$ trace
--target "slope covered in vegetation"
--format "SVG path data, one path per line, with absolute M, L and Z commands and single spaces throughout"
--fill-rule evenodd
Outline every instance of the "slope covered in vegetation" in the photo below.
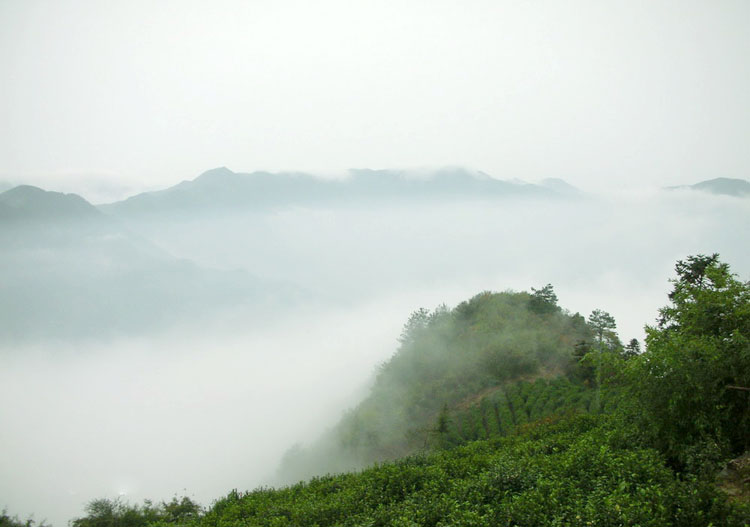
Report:
M 715 482 L 717 470 L 750 447 L 750 283 L 739 281 L 716 255 L 691 257 L 677 264 L 673 290 L 655 326 L 647 328 L 646 352 L 639 353 L 637 341 L 623 347 L 614 332 L 615 322 L 605 313 L 595 309 L 588 321 L 559 309 L 551 287 L 528 293 L 483 293 L 451 310 L 417 311 L 406 324 L 399 351 L 381 368 L 369 397 L 350 412 L 320 444 L 287 455 L 287 468 L 314 470 L 311 460 L 329 454 L 347 456 L 346 463 L 371 463 L 365 470 L 315 478 L 283 488 L 230 493 L 206 510 L 178 518 L 148 518 L 124 523 L 119 516 L 100 517 L 95 514 L 73 521 L 73 527 L 126 526 L 182 524 L 201 527 L 269 525 L 536 526 L 540 525 L 663 526 L 750 526 L 750 504 L 742 500 L 743 488 L 731 501 Z M 399 457 L 393 461 L 372 464 L 373 460 Z
M 632 446 L 632 437 L 625 435 L 616 423 L 600 417 L 590 416 L 566 419 L 558 423 L 537 423 L 510 437 L 471 442 L 465 446 L 425 456 L 415 456 L 370 468 L 359 473 L 322 477 L 279 490 L 261 489 L 245 494 L 234 492 L 217 502 L 196 524 L 205 527 L 242 525 L 305 526 L 533 526 L 553 525 L 598 526 L 635 525 L 661 527 L 670 525 L 689 526 L 710 525 L 743 526 L 742 512 L 731 507 L 711 484 L 692 478 L 681 478 L 665 466 L 663 457 L 656 450 Z
M 442 306 L 432 311 L 421 309 L 413 313 L 403 328 L 398 351 L 380 367 L 369 396 L 344 416 L 341 422 L 316 444 L 307 449 L 295 448 L 286 455 L 280 471 L 281 481 L 293 481 L 316 474 L 362 467 L 373 462 L 393 459 L 433 447 L 445 447 L 509 432 L 517 425 L 568 408 L 589 409 L 593 396 L 590 372 L 577 362 L 594 344 L 595 333 L 581 315 L 567 313 L 560 308 L 550 285 L 532 293 L 482 293 L 452 309 Z M 610 345 L 620 346 L 614 336 Z

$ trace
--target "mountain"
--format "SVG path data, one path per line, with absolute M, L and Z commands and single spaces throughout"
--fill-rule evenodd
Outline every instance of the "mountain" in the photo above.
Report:
M 120 334 L 136 335 L 188 319 L 192 321 L 213 315 L 222 308 L 255 308 L 285 302 L 298 293 L 292 286 L 262 281 L 243 271 L 220 271 L 201 267 L 187 260 L 175 258 L 146 239 L 131 232 L 120 222 L 104 214 L 80 196 L 46 191 L 35 187 L 20 186 L 0 194 L 0 245 L 3 255 L 0 264 L 0 343 L 64 337 L 91 337 Z
M 101 216 L 100 212 L 83 198 L 75 194 L 66 194 L 44 190 L 30 185 L 20 185 L 0 194 L 0 220 L 53 220 L 83 218 L 89 218 Z
M 334 180 L 322 178 L 299 172 L 256 172 L 248 174 L 235 173 L 224 166 L 205 172 L 192 181 L 186 181 L 161 191 L 143 193 L 115 203 L 100 205 L 101 210 L 119 216 L 150 214 L 165 212 L 250 210 L 295 206 L 371 204 L 386 200 L 399 201 L 478 199 L 494 199 L 502 197 L 534 197 L 547 198 L 561 196 L 560 192 L 550 187 L 501 181 L 482 173 L 459 168 L 447 168 L 430 171 L 381 170 L 359 169 L 350 170 L 346 178 Z
M 705 192 L 719 195 L 723 195 L 739 197 L 744 197 L 750 195 L 750 182 L 746 180 L 733 178 L 725 178 L 722 177 L 700 182 L 692 185 L 682 186 L 668 187 L 668 190 L 687 189 Z

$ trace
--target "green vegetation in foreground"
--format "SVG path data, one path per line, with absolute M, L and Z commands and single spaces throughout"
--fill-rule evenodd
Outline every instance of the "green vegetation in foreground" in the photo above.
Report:
M 506 434 L 519 424 L 571 408 L 588 410 L 592 400 L 593 370 L 588 363 L 579 366 L 576 351 L 581 357 L 595 347 L 595 333 L 580 314 L 569 314 L 559 307 L 550 285 L 532 293 L 520 292 L 482 293 L 452 309 L 442 306 L 432 311 L 421 309 L 414 312 L 404 326 L 398 351 L 380 367 L 369 396 L 346 414 L 338 425 L 317 442 L 307 448 L 295 447 L 286 454 L 279 471 L 279 481 L 285 482 L 297 481 L 317 474 L 358 469 L 376 462 L 395 459 L 428 449 L 460 445 L 468 441 Z M 603 344 L 609 352 L 621 349 L 618 339 L 609 331 Z
M 99 499 L 91 501 L 86 508 L 87 516 L 70 521 L 72 527 L 143 527 L 156 524 L 173 525 L 177 524 L 186 525 L 197 519 L 203 511 L 201 507 L 188 497 L 174 498 L 170 501 L 157 504 L 147 500 L 142 506 L 134 505 L 119 500 Z
M 594 526 L 738 526 L 743 525 L 740 511 L 729 506 L 721 493 L 710 484 L 692 477 L 680 477 L 665 465 L 664 458 L 654 449 L 632 447 L 632 441 L 611 418 L 590 415 L 528 425 L 518 435 L 473 442 L 457 448 L 427 455 L 418 455 L 379 465 L 357 473 L 322 477 L 278 490 L 261 489 L 245 494 L 233 492 L 218 502 L 193 525 L 203 527 L 267 525 L 272 526 L 543 526 L 547 525 Z
M 247 493 L 232 492 L 205 511 L 178 518 L 99 517 L 90 507 L 89 516 L 73 521 L 73 527 L 125 527 L 187 525 L 196 527 L 271 526 L 543 526 L 750 526 L 750 504 L 737 498 L 748 494 L 734 482 L 736 497 L 730 501 L 713 480 L 718 468 L 750 447 L 750 283 L 738 281 L 716 254 L 680 260 L 669 305 L 661 309 L 657 325 L 647 328 L 646 351 L 640 354 L 637 340 L 623 347 L 614 331 L 616 322 L 605 312 L 596 309 L 588 321 L 560 310 L 551 285 L 532 293 L 483 293 L 451 310 L 417 311 L 406 325 L 397 354 L 381 368 L 370 396 L 344 418 L 322 443 L 288 456 L 286 466 L 309 468 L 309 460 L 325 452 L 346 458 L 341 465 L 399 457 L 358 472 L 321 477 L 279 489 L 260 489 Z

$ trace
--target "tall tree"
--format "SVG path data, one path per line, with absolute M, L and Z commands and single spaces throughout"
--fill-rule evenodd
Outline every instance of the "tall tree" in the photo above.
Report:
M 641 351 L 641 347 L 639 341 L 633 337 L 623 349 L 621 356 L 626 360 L 627 360 L 640 355 Z
M 430 319 L 430 312 L 425 308 L 420 308 L 412 313 L 404 326 L 398 340 L 403 345 L 407 344 L 415 340 L 418 334 L 426 328 Z
M 598 309 L 594 309 L 589 317 L 588 322 L 594 333 L 598 345 L 596 377 L 597 388 L 594 403 L 594 411 L 598 412 L 601 408 L 601 381 L 602 355 L 605 350 L 605 342 L 609 350 L 613 347 L 608 344 L 616 341 L 616 335 L 614 332 L 616 325 L 615 319 L 608 312 Z
M 607 312 L 599 309 L 594 309 L 590 315 L 588 322 L 593 331 L 599 345 L 603 347 L 608 344 L 613 340 L 614 332 L 616 328 L 616 323 L 614 317 Z
M 547 284 L 542 288 L 538 290 L 532 287 L 532 293 L 529 300 L 529 309 L 534 312 L 540 314 L 547 314 L 556 312 L 560 310 L 559 306 L 557 305 L 558 299 L 551 284 Z

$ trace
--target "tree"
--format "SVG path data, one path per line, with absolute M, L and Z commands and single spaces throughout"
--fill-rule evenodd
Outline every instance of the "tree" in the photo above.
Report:
M 444 449 L 450 446 L 449 434 L 451 422 L 448 405 L 444 404 L 439 413 L 434 428 L 428 431 L 435 435 L 434 442 L 435 449 Z
M 34 527 L 37 523 L 34 519 L 30 517 L 25 520 L 19 520 L 18 516 L 10 517 L 6 509 L 2 509 L 0 512 L 0 527 Z M 44 519 L 41 523 L 38 523 L 38 527 L 50 527 Z
M 627 360 L 640 355 L 641 351 L 641 347 L 639 341 L 633 337 L 629 342 L 624 348 L 621 354 L 624 359 Z
M 743 390 L 750 386 L 750 283 L 737 280 L 717 254 L 692 256 L 676 264 L 677 279 L 672 279 L 673 289 L 669 296 L 670 304 L 661 309 L 656 326 L 646 328 L 647 351 L 635 360 L 632 379 L 639 399 L 640 411 L 652 431 L 656 444 L 680 465 L 695 468 L 730 454 L 739 453 L 750 446 L 750 392 Z
M 558 299 L 551 284 L 549 284 L 538 290 L 532 287 L 532 293 L 529 300 L 529 309 L 533 312 L 539 314 L 548 314 L 556 312 L 560 310 L 559 306 L 557 305 Z
M 616 324 L 614 317 L 607 312 L 599 309 L 594 309 L 589 317 L 588 322 L 594 333 L 600 348 L 608 347 L 611 351 L 618 340 L 615 332 Z
M 162 515 L 167 523 L 183 523 L 191 519 L 198 517 L 202 512 L 202 507 L 187 496 L 183 496 L 179 499 L 176 495 L 170 502 L 162 502 L 161 507 L 162 511 Z
M 748 284 L 738 281 L 730 271 L 728 264 L 720 262 L 718 253 L 710 256 L 690 256 L 684 261 L 679 261 L 676 265 L 678 278 L 670 281 L 675 285 L 668 297 L 672 304 L 661 309 L 657 329 L 665 331 L 672 331 L 695 335 L 709 335 L 721 338 L 730 338 L 735 329 L 747 334 L 750 323 L 750 309 L 748 305 L 750 294 L 747 289 Z
M 589 386 L 596 379 L 596 370 L 592 360 L 592 349 L 590 341 L 584 340 L 579 340 L 574 346 L 572 354 L 574 362 L 570 372 Z
M 430 320 L 430 312 L 425 308 L 420 308 L 411 314 L 403 328 L 400 336 L 398 340 L 403 345 L 414 341 L 418 334 L 426 328 Z
M 171 501 L 155 505 L 150 500 L 145 500 L 143 505 L 131 504 L 123 501 L 119 498 L 113 499 L 103 498 L 92 500 L 85 506 L 86 516 L 81 518 L 76 518 L 69 522 L 72 527 L 144 527 L 160 523 L 166 524 L 185 523 L 194 518 L 198 517 L 202 512 L 200 505 L 187 497 L 179 498 L 175 496 Z
M 593 331 L 598 344 L 598 348 L 596 374 L 596 379 L 597 389 L 593 407 L 594 411 L 599 411 L 601 406 L 601 383 L 602 355 L 605 349 L 605 342 L 609 351 L 612 350 L 614 345 L 620 341 L 614 332 L 616 326 L 615 319 L 608 312 L 598 309 L 594 309 L 591 314 L 588 322 Z

